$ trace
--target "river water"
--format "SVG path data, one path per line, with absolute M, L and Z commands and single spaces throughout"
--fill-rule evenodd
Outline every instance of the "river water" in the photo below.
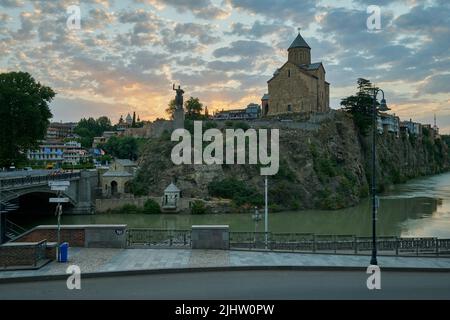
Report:
M 377 230 L 377 235 L 384 235 L 450 238 L 450 172 L 442 174 L 411 180 L 404 184 L 396 185 L 387 193 L 380 196 L 380 206 L 378 215 Z M 370 200 L 366 199 L 357 206 L 335 211 L 309 210 L 290 212 L 269 213 L 269 230 L 273 232 L 292 232 L 324 234 L 340 234 L 364 236 L 371 236 L 371 213 Z M 126 224 L 130 227 L 137 227 L 171 229 L 188 229 L 195 224 L 229 224 L 232 231 L 264 231 L 264 219 L 255 224 L 251 213 L 245 214 L 240 214 L 215 214 L 199 215 L 177 214 L 142 215 L 124 214 L 101 214 L 85 216 L 62 216 L 62 224 Z M 56 224 L 55 216 L 25 216 L 18 213 L 10 216 L 12 220 L 27 227 L 42 224 Z

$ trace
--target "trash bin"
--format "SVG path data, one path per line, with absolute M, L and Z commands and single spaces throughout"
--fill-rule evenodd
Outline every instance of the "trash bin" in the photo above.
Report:
M 59 247 L 59 254 L 58 261 L 61 262 L 67 262 L 68 260 L 68 252 L 69 244 L 66 242 L 62 243 L 61 243 Z

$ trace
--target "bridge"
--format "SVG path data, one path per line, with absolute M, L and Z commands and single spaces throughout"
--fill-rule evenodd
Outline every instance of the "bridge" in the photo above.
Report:
M 0 239 L 4 239 L 5 231 L 7 223 L 5 214 L 18 209 L 18 205 L 14 202 L 21 197 L 30 194 L 42 193 L 56 196 L 58 191 L 53 191 L 49 186 L 49 182 L 54 181 L 70 181 L 70 185 L 66 191 L 62 192 L 62 196 L 69 198 L 69 204 L 65 210 L 66 213 L 77 214 L 92 214 L 95 208 L 94 199 L 94 193 L 98 183 L 97 170 L 90 170 L 66 172 L 60 172 L 56 170 L 33 170 L 31 171 L 0 172 Z

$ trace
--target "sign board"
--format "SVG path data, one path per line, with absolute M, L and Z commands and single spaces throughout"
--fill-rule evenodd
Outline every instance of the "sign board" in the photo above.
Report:
M 66 187 L 70 186 L 70 181 L 49 181 L 48 184 L 50 187 L 55 186 L 66 186 Z
M 52 203 L 67 203 L 69 202 L 69 198 L 65 197 L 66 198 L 49 198 L 49 202 Z

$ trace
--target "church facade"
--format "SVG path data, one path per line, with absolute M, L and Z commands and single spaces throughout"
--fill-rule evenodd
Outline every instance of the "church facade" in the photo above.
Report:
M 329 110 L 329 84 L 325 79 L 326 72 L 322 62 L 311 63 L 311 49 L 299 32 L 299 34 L 288 49 L 288 61 L 281 68 L 277 69 L 273 76 L 268 82 L 268 93 L 262 97 L 262 110 L 263 116 L 269 116 L 293 113 L 325 112 Z

